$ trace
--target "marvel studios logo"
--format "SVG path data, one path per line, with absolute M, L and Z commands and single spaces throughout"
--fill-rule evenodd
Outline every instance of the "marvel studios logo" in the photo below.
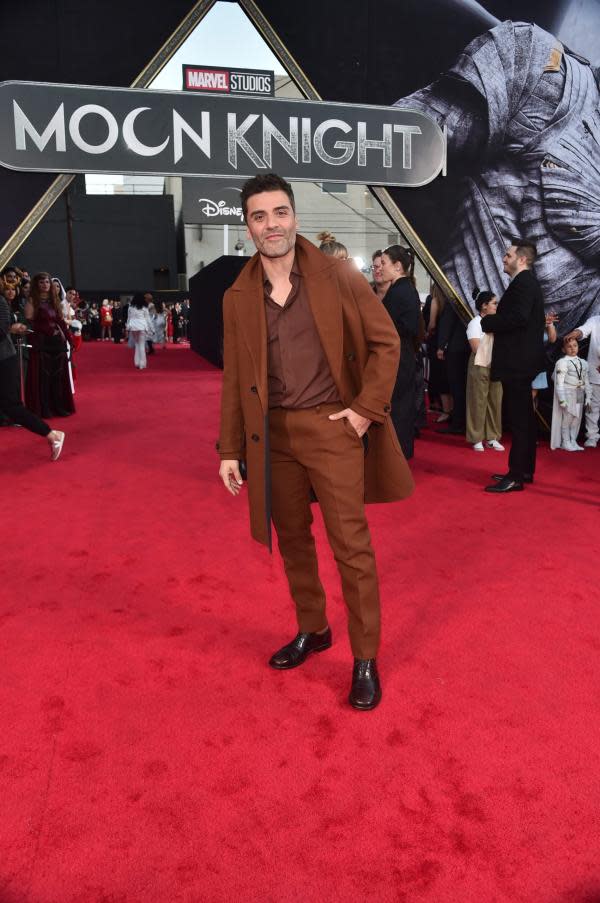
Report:
M 238 69 L 234 70 L 217 67 L 183 65 L 183 89 L 187 91 L 195 91 L 236 95 L 274 96 L 275 90 L 274 72 L 270 71 Z

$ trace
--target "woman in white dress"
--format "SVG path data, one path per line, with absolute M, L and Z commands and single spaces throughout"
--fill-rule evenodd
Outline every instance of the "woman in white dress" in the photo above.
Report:
M 146 348 L 146 343 L 147 337 L 152 337 L 153 333 L 153 325 L 148 310 L 148 304 L 141 292 L 133 296 L 129 306 L 126 328 L 132 340 L 134 348 L 134 363 L 137 369 L 142 370 L 147 367 Z
M 151 316 L 153 324 L 154 336 L 154 344 L 162 346 L 164 351 L 166 348 L 166 330 L 167 326 L 163 301 L 157 300 L 154 304 L 154 312 Z

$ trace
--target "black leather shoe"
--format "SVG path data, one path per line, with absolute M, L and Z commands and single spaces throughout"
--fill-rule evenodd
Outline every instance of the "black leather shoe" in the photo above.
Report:
M 381 700 L 382 693 L 375 659 L 355 659 L 352 678 L 352 685 L 349 697 L 349 703 L 355 708 L 361 710 L 369 710 L 375 708 Z
M 498 481 L 498 482 L 507 478 L 509 478 L 509 474 L 493 474 L 491 479 Z M 533 476 L 530 474 L 525 474 L 524 473 L 522 483 L 533 484 Z
M 484 488 L 486 492 L 495 493 L 503 493 L 515 491 L 523 491 L 524 488 L 523 483 L 517 481 L 508 476 L 503 476 L 498 482 Z
M 294 640 L 277 651 L 269 660 L 269 664 L 272 668 L 280 670 L 290 669 L 301 665 L 311 653 L 326 651 L 332 644 L 332 635 L 330 627 L 323 633 L 298 633 Z

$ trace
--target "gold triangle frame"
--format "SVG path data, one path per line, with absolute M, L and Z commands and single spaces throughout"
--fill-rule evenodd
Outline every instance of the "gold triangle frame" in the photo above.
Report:
M 216 2 L 216 0 L 198 0 L 160 49 L 129 86 L 135 88 L 146 88 L 169 61 L 175 52 L 187 38 Z M 0 249 L 0 270 L 14 257 L 18 250 L 53 205 L 69 186 L 75 177 L 73 174 L 62 174 L 55 178 L 48 189 L 16 229 L 8 240 Z
M 424 242 L 413 228 L 385 188 L 367 186 L 398 229 L 404 236 L 432 277 L 463 319 L 467 321 L 473 316 L 470 309 L 448 280 Z M 239 5 L 268 45 L 284 66 L 299 89 L 307 99 L 321 100 L 319 93 L 256 5 L 254 0 L 237 0 Z M 129 87 L 145 88 L 149 85 L 216 2 L 216 0 L 198 0 L 179 25 L 147 65 Z M 0 250 L 0 269 L 7 264 L 53 205 L 73 181 L 74 175 L 64 174 L 57 177 Z

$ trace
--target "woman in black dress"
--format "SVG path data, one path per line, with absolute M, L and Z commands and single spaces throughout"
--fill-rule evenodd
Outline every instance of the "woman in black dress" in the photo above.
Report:
M 407 459 L 413 458 L 414 446 L 416 411 L 415 399 L 416 381 L 416 347 L 418 339 L 420 310 L 420 300 L 414 284 L 414 255 L 411 249 L 392 244 L 381 254 L 382 278 L 391 282 L 390 286 L 383 300 L 383 304 L 394 323 L 401 339 L 401 351 L 399 368 L 391 401 L 391 416 L 403 453 Z
M 426 300 L 423 315 L 425 321 L 427 354 L 429 361 L 428 393 L 430 410 L 434 410 L 432 402 L 441 405 L 441 412 L 435 422 L 440 423 L 450 420 L 453 403 L 448 381 L 446 363 L 438 354 L 438 324 L 446 303 L 445 297 L 437 285 L 432 282 L 429 307 Z M 426 308 L 429 312 L 426 317 Z
M 40 417 L 71 415 L 75 410 L 69 374 L 69 350 L 72 343 L 72 339 L 62 313 L 58 292 L 48 273 L 43 272 L 35 275 L 32 280 L 30 297 L 32 318 L 31 351 L 26 383 L 26 397 L 27 407 Z
M 182 308 L 180 303 L 176 302 L 173 307 L 172 312 L 173 336 L 173 343 L 178 343 L 183 334 L 183 323 Z
M 97 302 L 92 302 L 90 306 L 88 314 L 89 332 L 90 340 L 96 341 L 100 340 L 101 334 L 100 311 Z
M 112 334 L 113 342 L 119 345 L 123 337 L 123 313 L 120 300 L 115 300 L 113 305 L 112 314 L 113 318 L 112 329 Z

